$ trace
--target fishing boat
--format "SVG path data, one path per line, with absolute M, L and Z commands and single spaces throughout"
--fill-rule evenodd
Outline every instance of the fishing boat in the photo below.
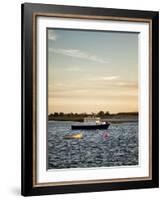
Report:
M 82 139 L 83 137 L 82 133 L 75 133 L 77 134 L 66 135 L 65 134 L 64 139 Z
M 110 124 L 111 123 L 106 122 L 102 122 L 100 118 L 98 117 L 86 117 L 85 119 L 84 117 L 84 122 L 80 123 L 72 124 L 71 127 L 72 130 L 89 130 L 104 129 L 108 129 L 108 128 Z

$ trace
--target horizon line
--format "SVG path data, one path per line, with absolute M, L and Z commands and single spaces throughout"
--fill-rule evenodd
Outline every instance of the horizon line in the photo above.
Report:
M 69 113 L 76 114 L 89 114 L 87 115 L 97 114 L 102 111 L 103 112 L 106 113 L 108 112 L 110 115 L 113 114 L 126 113 L 139 113 L 139 111 L 132 111 L 126 112 L 122 111 L 114 113 L 112 113 L 108 111 L 103 111 L 102 110 L 98 112 L 93 112 L 89 113 L 85 112 L 64 112 L 62 111 L 58 112 L 54 112 L 56 111 L 48 113 L 48 115 L 51 114 L 58 113 L 71 114 Z

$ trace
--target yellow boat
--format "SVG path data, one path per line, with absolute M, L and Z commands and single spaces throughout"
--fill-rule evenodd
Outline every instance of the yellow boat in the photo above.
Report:
M 65 134 L 64 139 L 82 139 L 83 137 L 82 133 L 76 133 L 78 134 L 66 135 Z

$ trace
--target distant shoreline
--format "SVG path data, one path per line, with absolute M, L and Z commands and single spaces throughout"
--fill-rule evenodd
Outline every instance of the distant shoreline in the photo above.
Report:
M 120 120 L 116 119 L 115 120 L 113 119 L 108 120 L 110 119 L 107 120 L 107 121 L 113 124 L 114 124 L 118 123 L 116 124 L 123 123 L 137 123 L 138 121 L 138 119 L 120 119 L 122 120 L 118 119 Z M 47 121 L 64 121 L 62 122 L 66 121 L 79 122 L 83 122 L 83 119 L 82 121 L 76 120 L 68 120 L 64 119 L 66 120 L 51 119 Z
M 138 113 L 121 113 L 119 114 L 112 114 L 108 116 L 101 116 L 95 115 L 95 117 L 100 117 L 101 119 L 101 121 L 107 121 L 113 123 L 117 123 L 134 122 L 138 122 Z M 67 121 L 82 122 L 84 121 L 84 117 L 87 117 L 85 116 L 80 115 L 76 115 L 66 116 L 67 115 L 59 116 L 49 115 L 48 118 L 49 121 Z

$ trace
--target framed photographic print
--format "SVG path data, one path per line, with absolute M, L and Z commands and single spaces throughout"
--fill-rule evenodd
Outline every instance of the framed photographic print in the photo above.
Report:
M 159 39 L 159 13 L 155 11 L 143 11 L 85 7 L 38 4 L 24 3 L 22 7 L 22 195 L 26 196 L 35 195 L 84 192 L 159 187 L 159 155 L 158 151 L 159 137 L 158 133 L 159 113 L 158 99 L 159 57 L 158 43 Z

